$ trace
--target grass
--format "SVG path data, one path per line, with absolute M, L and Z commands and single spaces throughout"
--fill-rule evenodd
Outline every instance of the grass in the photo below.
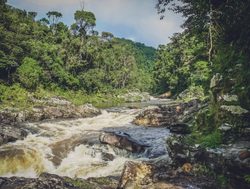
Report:
M 117 96 L 125 91 L 117 90 L 111 91 L 108 93 L 102 93 L 88 94 L 83 91 L 64 90 L 59 88 L 55 87 L 51 89 L 44 89 L 43 87 L 39 87 L 34 91 L 30 92 L 23 88 L 19 84 L 15 84 L 11 86 L 7 86 L 0 83 L 0 109 L 9 108 L 17 108 L 21 110 L 30 108 L 38 104 L 31 100 L 31 96 L 37 99 L 44 99 L 53 97 L 57 96 L 62 97 L 76 105 L 80 105 L 90 103 L 99 108 L 103 108 L 108 107 L 115 106 L 124 102 L 125 101 Z
M 204 135 L 200 137 L 199 142 L 201 145 L 202 146 L 204 147 L 215 148 L 221 145 L 222 143 L 222 137 L 220 132 L 216 130 L 216 131 L 213 132 L 207 135 Z
M 217 130 L 212 131 L 208 133 L 209 132 L 200 132 L 199 130 L 195 129 L 194 128 L 191 134 L 191 135 L 186 137 L 185 142 L 186 142 L 191 145 L 198 144 L 199 144 L 203 147 L 215 148 L 220 146 L 222 143 L 222 137 L 221 133 Z
M 17 84 L 10 86 L 8 86 L 0 84 L 0 100 L 1 108 L 10 107 L 16 108 L 23 109 L 29 108 L 32 104 L 29 99 L 29 92 L 24 89 L 19 85 Z

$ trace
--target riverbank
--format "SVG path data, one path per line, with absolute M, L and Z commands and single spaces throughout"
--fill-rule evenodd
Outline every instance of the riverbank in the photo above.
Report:
M 17 108 L 21 110 L 29 109 L 35 106 L 44 105 L 52 103 L 57 103 L 52 98 L 57 98 L 61 100 L 65 100 L 77 106 L 88 103 L 93 105 L 99 108 L 113 107 L 126 102 L 138 102 L 147 101 L 151 98 L 148 92 L 142 92 L 137 89 L 115 89 L 108 92 L 96 93 L 89 94 L 84 91 L 78 90 L 78 91 L 62 89 L 57 87 L 44 89 L 43 87 L 39 87 L 34 91 L 29 91 L 22 87 L 18 84 L 14 84 L 10 86 L 0 84 L 0 105 L 1 103 L 0 109 L 13 108 Z

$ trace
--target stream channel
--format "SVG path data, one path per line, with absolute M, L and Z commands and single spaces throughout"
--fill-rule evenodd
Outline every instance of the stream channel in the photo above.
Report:
M 147 106 L 172 103 L 172 101 L 156 99 L 145 103 L 127 104 L 122 106 L 107 109 L 103 109 L 101 115 L 95 117 L 70 120 L 65 120 L 49 121 L 30 123 L 25 123 L 24 127 L 31 132 L 25 139 L 3 145 L 0 148 L 0 176 L 4 177 L 19 176 L 31 178 L 37 177 L 43 172 L 55 174 L 62 176 L 85 178 L 94 177 L 117 176 L 121 174 L 125 162 L 131 160 L 146 160 L 166 156 L 167 158 L 166 145 L 166 138 L 170 136 L 169 130 L 165 128 L 144 127 L 132 124 L 133 119 Z M 133 153 L 105 144 L 100 143 L 99 139 L 100 133 L 109 131 L 121 133 L 126 133 L 134 139 L 148 147 L 142 153 Z M 138 108 L 130 108 L 135 106 Z

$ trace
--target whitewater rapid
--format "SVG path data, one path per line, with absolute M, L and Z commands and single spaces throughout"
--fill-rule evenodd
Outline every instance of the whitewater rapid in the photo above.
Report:
M 108 112 L 103 110 L 101 115 L 95 117 L 89 118 L 70 120 L 50 121 L 35 123 L 26 123 L 25 127 L 31 132 L 24 140 L 20 140 L 15 142 L 6 144 L 0 147 L 0 176 L 5 177 L 17 176 L 28 177 L 38 177 L 42 172 L 46 172 L 63 176 L 83 178 L 120 175 L 125 162 L 132 159 L 142 159 L 149 158 L 166 153 L 165 146 L 165 138 L 169 135 L 169 131 L 164 128 L 147 128 L 133 125 L 131 122 L 139 112 L 139 109 L 123 109 L 117 112 Z M 127 133 L 133 138 L 150 146 L 143 154 L 133 154 L 121 149 L 114 148 L 108 145 L 101 144 L 99 141 L 99 134 L 104 131 L 122 131 Z M 103 158 L 103 154 L 109 154 L 115 158 L 107 161 Z

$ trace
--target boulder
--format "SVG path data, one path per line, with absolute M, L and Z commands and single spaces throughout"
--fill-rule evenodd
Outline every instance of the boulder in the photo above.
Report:
M 198 175 L 193 174 L 193 167 L 190 163 L 186 163 L 179 169 L 175 169 L 168 164 L 164 164 L 154 161 L 145 161 L 135 162 L 129 161 L 125 163 L 123 171 L 117 188 L 120 189 L 131 189 L 136 188 L 151 189 L 166 188 L 177 189 L 192 188 L 213 189 L 217 189 L 216 184 L 214 180 L 210 177 L 202 175 Z
M 12 177 L 8 178 L 4 177 L 0 177 L 0 189 L 53 189 L 78 189 L 82 188 L 87 189 L 106 189 L 104 188 L 114 189 L 117 187 L 114 185 L 118 183 L 113 180 L 115 179 L 109 179 L 111 178 L 90 179 L 86 180 L 82 179 L 74 179 L 67 177 L 61 177 L 57 175 L 47 173 L 43 173 L 37 178 Z
M 170 132 L 177 134 L 190 134 L 191 132 L 189 125 L 184 123 L 175 123 L 177 124 L 173 124 L 170 126 L 169 127 Z
M 11 108 L 7 108 L 5 109 L 0 111 L 0 124 L 11 125 L 13 125 L 18 122 L 22 122 L 26 120 L 26 117 L 28 113 L 28 111 L 20 111 L 19 109 Z
M 102 160 L 107 161 L 113 161 L 115 158 L 116 157 L 112 154 L 104 152 L 103 151 L 101 155 L 102 159 Z
M 172 95 L 171 91 L 169 91 L 167 92 L 160 95 L 159 94 L 159 98 L 165 99 L 166 98 L 170 98 Z
M 216 149 L 202 148 L 199 146 L 194 146 L 186 144 L 183 136 L 179 137 L 180 136 L 172 136 L 167 141 L 167 148 L 169 155 L 172 160 L 174 166 L 179 167 L 183 166 L 185 163 L 206 165 L 205 166 L 219 175 L 225 175 L 229 180 L 229 184 L 234 188 L 240 188 L 245 189 L 250 187 L 250 184 L 245 181 L 244 177 L 250 173 L 250 150 L 249 152 L 250 142 L 248 141 L 239 141 L 233 144 L 229 145 L 225 145 L 221 147 Z
M 135 162 L 129 161 L 125 163 L 119 183 L 117 189 L 133 188 L 137 188 L 139 184 L 140 185 L 147 185 L 150 183 L 152 183 L 153 173 L 153 165 L 150 164 L 145 162 Z
M 24 130 L 14 126 L 6 125 L 0 125 L 0 145 L 10 142 L 13 142 L 17 140 L 20 140 L 26 137 L 28 133 Z
M 188 122 L 194 115 L 202 106 L 199 100 L 193 100 L 186 103 L 179 103 L 171 105 L 159 105 L 158 107 L 146 109 L 137 116 L 133 122 L 133 123 L 137 125 L 150 126 L 163 126 L 168 127 L 172 125 L 180 124 Z
M 105 132 L 101 133 L 99 138 L 100 142 L 104 144 L 108 144 L 112 146 L 120 148 L 120 149 L 124 149 L 133 153 L 136 153 L 143 152 L 147 146 L 142 144 L 134 139 L 130 137 L 131 136 L 126 133 L 122 132 Z
M 190 151 L 190 150 L 184 141 L 184 137 L 171 136 L 173 137 L 169 137 L 166 142 L 167 144 L 167 150 L 170 158 L 171 158 L 173 166 L 180 166 L 187 162 L 191 162 L 189 155 Z
M 250 112 L 247 110 L 238 105 L 221 105 L 219 109 L 218 116 L 218 120 L 222 123 L 220 128 L 218 129 L 222 130 L 224 141 L 227 141 L 227 137 L 229 139 L 228 141 L 236 141 L 240 138 L 245 140 L 249 140 L 250 122 Z M 224 126 L 230 126 L 230 129 L 227 127 Z M 224 130 L 228 128 L 228 131 Z
M 90 104 L 80 105 L 82 106 L 76 106 L 72 104 L 67 103 L 63 103 L 63 105 L 45 105 L 35 106 L 30 110 L 22 111 L 15 109 L 7 109 L 0 111 L 0 123 L 9 124 L 13 124 L 28 121 L 39 121 L 51 119 L 60 119 L 77 118 L 81 118 L 97 116 L 97 115 L 101 114 L 101 111 Z

